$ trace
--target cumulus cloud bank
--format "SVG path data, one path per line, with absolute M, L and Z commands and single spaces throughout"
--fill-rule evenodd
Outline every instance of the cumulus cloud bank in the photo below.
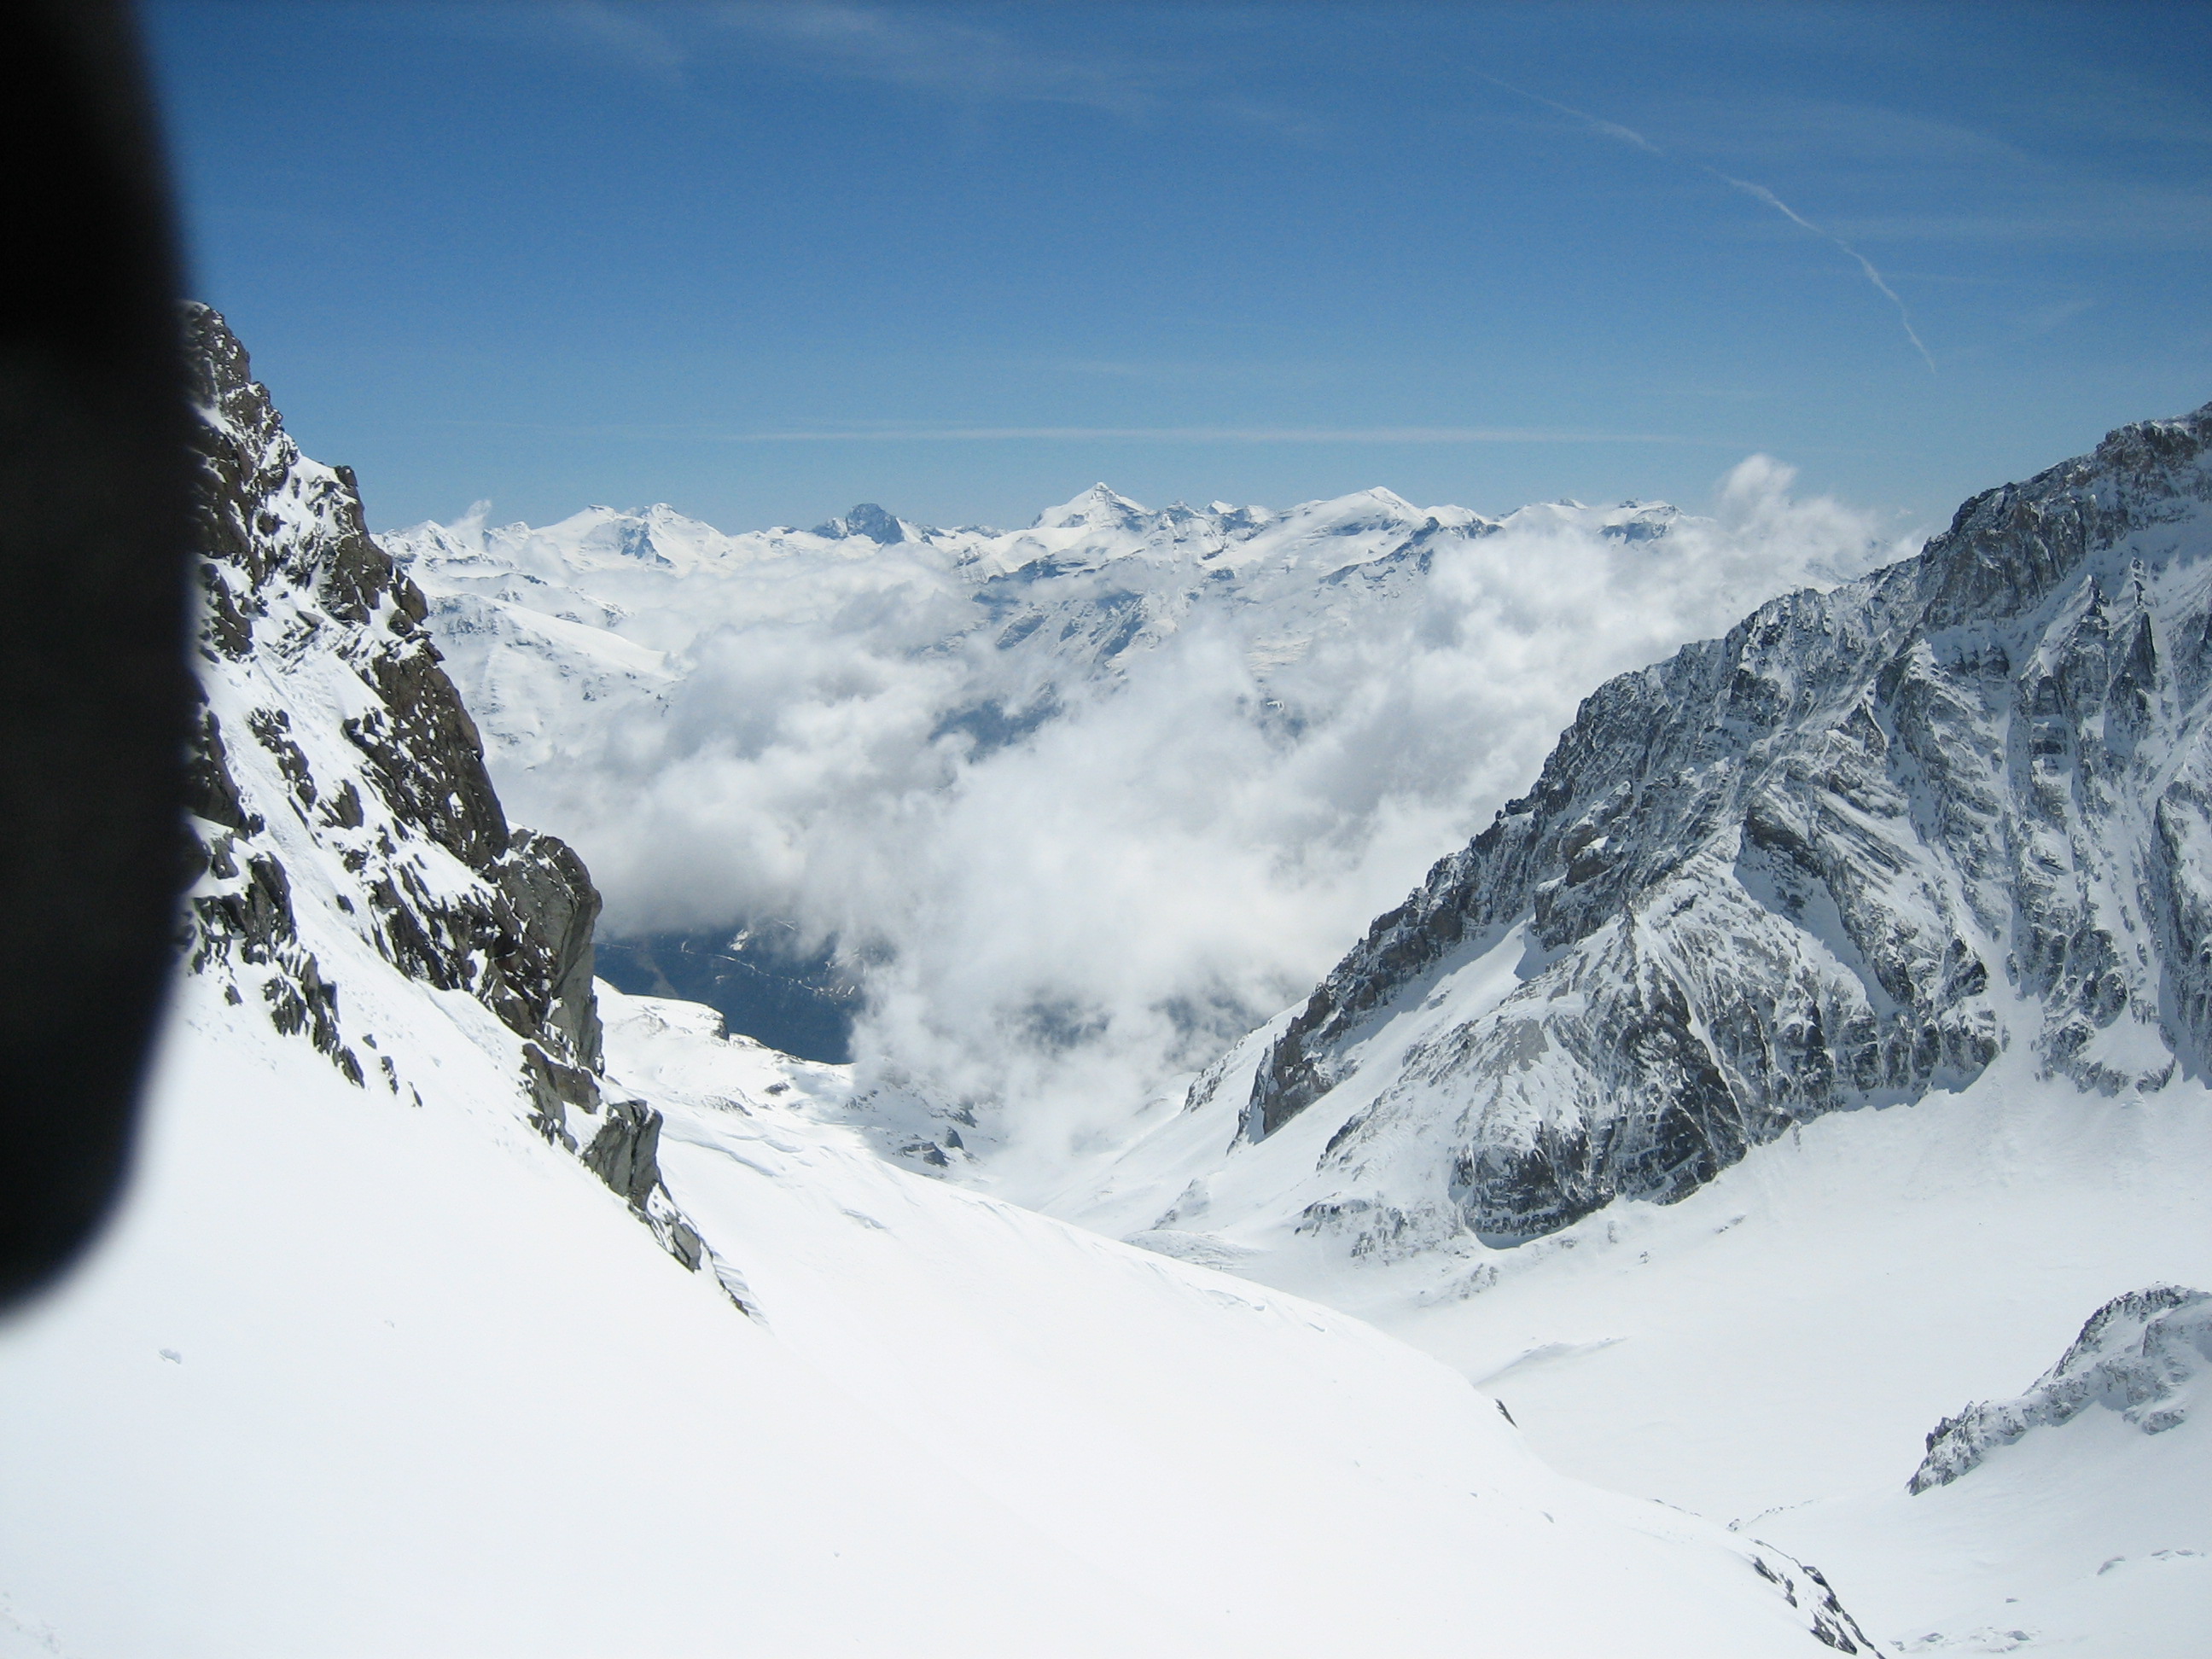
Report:
M 1102 489 L 1046 514 L 1030 532 L 771 532 L 728 538 L 669 513 L 589 513 L 548 529 L 422 526 L 391 538 L 416 564 L 513 814 L 574 841 L 607 893 L 610 931 L 700 930 L 779 917 L 839 946 L 867 994 L 854 1043 L 863 1079 L 975 1111 L 969 1139 L 1012 1189 L 1060 1161 L 1068 1142 L 1116 1133 L 1131 1112 L 1310 988 L 1368 923 L 1528 783 L 1577 702 L 1603 679 L 1724 629 L 1759 601 L 1794 586 L 1831 583 L 1907 550 L 1835 501 L 1794 497 L 1791 469 L 1755 455 L 1723 478 L 1705 517 L 1652 507 L 1534 506 L 1494 522 L 1457 509 L 1417 510 L 1382 490 L 1291 510 L 1144 510 Z

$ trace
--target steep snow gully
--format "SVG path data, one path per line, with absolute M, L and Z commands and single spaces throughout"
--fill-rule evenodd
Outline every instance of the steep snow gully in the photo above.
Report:
M 131 1205 L 76 1283 L 0 1332 L 0 1654 L 1430 1654 L 1645 1656 L 2036 1650 L 2136 1657 L 2198 1653 L 2212 1609 L 2212 1443 L 2195 1407 L 2209 1365 L 2212 1034 L 2211 411 L 2116 432 L 2094 454 L 1974 501 L 1919 556 L 1826 592 L 1797 592 L 1588 698 L 1532 788 L 1370 930 L 1316 990 L 1175 1086 L 1011 1158 L 970 1108 L 728 1034 L 714 1011 L 592 981 L 593 881 L 562 842 L 509 824 L 436 634 L 489 695 L 508 761 L 557 763 L 584 704 L 647 703 L 697 665 L 630 634 L 575 572 L 653 567 L 656 606 L 766 553 L 671 516 L 603 514 L 561 546 L 422 528 L 393 556 L 367 534 L 351 475 L 301 457 L 219 317 L 186 316 L 202 376 L 205 612 L 186 955 Z M 1325 504 L 1328 526 L 1220 507 L 1154 516 L 1098 490 L 1013 536 L 921 531 L 877 510 L 784 537 L 860 593 L 877 558 L 1027 574 L 975 659 L 994 695 L 955 736 L 963 756 L 1047 740 L 1062 687 L 1114 696 L 1135 639 L 1248 582 L 1239 648 L 1261 671 L 1419 601 L 1431 546 L 1490 533 L 1382 497 Z M 1678 533 L 1672 508 L 1596 514 L 1624 546 Z

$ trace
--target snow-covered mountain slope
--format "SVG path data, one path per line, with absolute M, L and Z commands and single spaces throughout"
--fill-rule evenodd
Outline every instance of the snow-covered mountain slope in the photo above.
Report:
M 1249 1036 L 1134 1133 L 1072 1173 L 1050 1212 L 1368 1316 L 1504 1397 L 1542 1454 L 1582 1476 L 1726 1517 L 1834 1570 L 1885 1641 L 2122 1656 L 2195 1653 L 2212 1602 L 2201 1464 L 2181 1440 L 2162 1455 L 2092 1416 L 2027 1434 L 1952 1485 L 1908 1492 L 1928 1430 L 1968 1399 L 2007 1399 L 2106 1300 L 2148 1284 L 2204 1284 L 2212 1268 L 2212 1099 L 2203 1079 L 2200 954 L 2208 598 L 2204 415 L 2119 432 L 2094 455 L 1972 502 L 1922 557 L 1831 594 L 1778 600 L 1727 636 L 1593 696 L 1529 793 L 1380 923 L 1314 996 Z
M 2114 1659 L 2188 1659 L 2212 1610 L 2212 1577 L 2162 1578 L 2178 1601 L 2124 1617 L 2097 1570 L 2112 1557 L 2170 1566 L 2212 1545 L 2198 1463 L 2133 1448 L 2161 1438 L 2179 1455 L 2181 1432 L 2118 1442 L 2085 1435 L 2079 1459 L 2030 1450 L 2039 1429 L 2001 1454 L 2028 1453 L 1999 1477 L 1999 1455 L 1952 1486 L 1908 1494 L 1929 1430 L 1970 1400 L 2012 1397 L 2076 1335 L 2086 1313 L 2121 1291 L 2162 1281 L 2203 1285 L 2212 1270 L 2212 1091 L 2185 1079 L 2147 1097 L 2086 1095 L 2016 1048 L 1964 1091 L 1881 1109 L 1832 1113 L 1795 1127 L 1675 1204 L 1624 1199 L 1553 1234 L 1506 1249 L 1466 1238 L 1444 1249 L 1347 1255 L 1337 1240 L 1286 1224 L 1239 1224 L 1249 1152 L 1164 1179 L 1181 1213 L 1137 1242 L 1355 1313 L 1449 1364 L 1507 1405 L 1540 1456 L 1581 1478 L 1706 1514 L 1823 1566 L 1887 1650 L 1937 1630 L 1960 1640 L 1985 1627 L 2032 1632 L 2035 1650 Z M 1118 1226 L 1114 1194 L 1065 1212 Z
M 1966 1085 L 2009 1046 L 2033 1055 L 2039 1071 L 2100 1095 L 2141 1094 L 2202 1067 L 2212 1033 L 2212 778 L 2206 750 L 2212 683 L 2212 407 L 2189 418 L 2123 428 L 2089 456 L 1971 501 L 1920 556 L 1828 593 L 1796 592 L 1762 607 L 1725 636 L 1608 683 L 1586 701 L 1530 791 L 1378 921 L 1298 1010 L 1247 1042 L 1194 1085 L 1172 1142 L 1217 1136 L 1243 1189 L 1267 1191 L 1267 1217 L 1337 1238 L 1352 1254 L 1410 1252 L 1474 1237 L 1505 1244 L 1553 1231 L 1621 1197 L 1676 1200 L 1790 1127 L 1838 1108 L 1893 1103 Z M 1160 1215 L 1176 1195 L 1152 1176 Z
M 654 958 L 707 961 L 742 923 L 757 932 L 728 979 L 742 989 L 771 930 L 796 943 L 786 969 L 833 937 L 865 992 L 856 1051 L 878 1099 L 933 1102 L 940 1127 L 884 1142 L 963 1164 L 950 1125 L 1007 1193 L 1034 1191 L 1004 1142 L 1042 1173 L 1060 1168 L 1071 1141 L 1116 1132 L 1135 1104 L 1187 1076 L 1319 975 L 1371 915 L 1522 781 L 1587 685 L 1718 629 L 1769 593 L 1875 562 L 1874 527 L 1828 501 L 1791 500 L 1787 471 L 1756 458 L 1731 473 L 1708 517 L 1653 505 L 1528 507 L 1498 520 L 1372 490 L 1291 508 L 1140 507 L 1100 487 L 1012 532 L 927 530 L 866 508 L 817 529 L 726 536 L 660 507 L 630 515 L 596 507 L 554 526 L 422 526 L 386 538 L 430 599 L 429 623 L 484 731 L 490 768 L 509 804 L 574 840 L 609 894 L 605 936 L 723 928 Z
M 922 1441 L 1085 1560 L 1102 1561 L 1198 1610 L 1218 1595 L 1225 1624 L 1170 1644 L 1205 1651 L 1455 1650 L 1475 1623 L 1500 1652 L 1668 1649 L 1680 1636 L 1638 1630 L 1642 1568 L 1629 1566 L 1601 1613 L 1567 1613 L 1545 1596 L 1522 1611 L 1505 1592 L 1516 1571 L 1549 1575 L 1504 1505 L 1480 1506 L 1504 1487 L 1466 1487 L 1464 1477 L 1498 1478 L 1480 1442 L 1517 1440 L 1504 1416 L 1442 1367 L 1407 1368 L 1411 1352 L 1316 1305 L 1127 1250 L 1092 1235 L 886 1165 L 856 1136 L 808 1109 L 841 1086 L 834 1068 L 809 1066 L 719 1033 L 698 1006 L 621 997 L 606 989 L 611 1069 L 668 1112 L 662 1164 L 674 1192 L 709 1234 L 743 1258 L 770 1328 L 890 1420 L 928 1425 Z M 1601 1515 L 1685 1540 L 1711 1534 L 1660 1506 L 1623 1505 L 1583 1488 L 1582 1525 Z M 1798 1622 L 1863 1643 L 1796 1563 L 1757 1547 L 1803 1605 Z M 1577 1522 L 1533 1492 L 1540 1536 Z M 1653 1569 L 1689 1573 L 1688 1591 L 1718 1577 L 1659 1552 Z M 1407 1413 L 1389 1428 L 1369 1414 L 1378 1407 Z
M 1927 1455 L 1907 1487 L 1915 1495 L 1968 1474 L 1996 1449 L 2013 1443 L 2034 1428 L 2062 1426 L 2093 1405 L 2117 1411 L 2130 1425 L 2147 1434 L 2161 1434 L 2187 1421 L 2212 1358 L 2212 1296 L 2184 1286 L 2156 1285 L 2114 1298 L 2098 1310 L 2060 1360 L 2016 1400 L 1975 1404 L 1929 1432 Z
M 132 1193 L 115 1230 L 70 1285 L 0 1331 L 0 1652 L 54 1655 L 719 1654 L 1788 1654 L 1866 1646 L 1820 1575 L 1781 1553 L 1648 1501 L 1613 1496 L 1552 1473 L 1494 1404 L 1450 1370 L 1353 1320 L 890 1167 L 830 1121 L 843 1076 L 721 1038 L 696 1006 L 609 998 L 603 1025 L 589 985 L 589 877 L 556 842 L 509 830 L 407 586 L 360 530 L 349 479 L 298 457 L 217 318 L 191 317 L 206 361 L 209 606 L 198 825 L 208 857 Z
M 2021 1398 L 1972 1407 L 1930 1432 L 1929 1456 L 1909 1487 L 1820 1505 L 1759 1524 L 1783 1523 L 1791 1538 L 1819 1547 L 1830 1566 L 1878 1585 L 1882 1610 L 1903 1653 L 2048 1650 L 2139 1656 L 2200 1653 L 2212 1596 L 2212 1527 L 2203 1494 L 2212 1487 L 2212 1434 L 2190 1419 L 2212 1358 L 2212 1328 L 2203 1292 L 2157 1285 L 2115 1298 L 2096 1312 L 2069 1351 Z
M 763 1317 L 741 1316 L 706 1274 L 685 1274 L 608 1193 L 527 1127 L 512 1077 L 442 1000 L 386 985 L 380 1027 L 426 1079 L 422 1108 L 356 1090 L 319 1055 L 200 976 L 182 988 L 133 1201 L 83 1277 L 0 1339 L 9 1503 L 0 1506 L 0 1651 L 25 1655 L 750 1654 L 1319 1654 L 1809 1655 L 1851 1626 L 1789 1557 L 1654 1504 L 1614 1498 L 1550 1473 L 1492 1404 L 1446 1369 L 1338 1314 L 1157 1258 L 884 1165 L 852 1139 L 778 1108 L 757 1049 L 715 1049 L 694 1005 L 617 1004 L 609 1030 L 615 1078 L 667 1079 L 662 1170 L 709 1237 L 747 1267 Z
M 2212 1261 L 2203 1197 L 2212 1170 L 2212 1095 L 2187 1081 L 2147 1098 L 2106 1099 L 2035 1075 L 2031 1056 L 2007 1054 L 1969 1090 L 1900 1108 L 1829 1115 L 1758 1151 L 1677 1205 L 1621 1201 L 1549 1237 L 1477 1260 L 1412 1261 L 1382 1271 L 1316 1261 L 1303 1281 L 1439 1357 L 1505 1401 L 1542 1455 L 1586 1478 L 1726 1518 L 1832 1572 L 1876 1638 L 1895 1645 L 1941 1630 L 1958 1638 L 2002 1618 L 2046 1650 L 2127 1659 L 2195 1653 L 2167 1625 L 2069 1610 L 2111 1557 L 2212 1547 L 2200 1465 L 2084 1436 L 2079 1461 L 2030 1451 L 2002 1474 L 1997 1456 L 1951 1486 L 1910 1493 L 1929 1430 L 1969 1400 L 2012 1396 L 2075 1336 L 2087 1311 L 2129 1288 L 2164 1280 L 2201 1283 Z M 2212 1609 L 2212 1580 L 2173 1581 L 2198 1630 Z

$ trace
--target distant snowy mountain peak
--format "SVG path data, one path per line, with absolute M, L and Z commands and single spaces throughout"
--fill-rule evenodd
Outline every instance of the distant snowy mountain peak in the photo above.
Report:
M 2104 1407 L 2143 1434 L 2162 1434 L 2184 1424 L 2212 1374 L 2212 1295 L 2182 1286 L 2158 1285 L 2117 1297 L 2096 1310 L 2063 1357 L 2019 1398 L 1978 1404 L 1942 1421 L 1928 1436 L 1926 1456 L 1908 1485 L 1915 1495 L 1950 1483 L 1972 1472 L 1996 1450 L 2038 1429 L 2057 1428 L 2093 1407 Z
M 861 503 L 855 506 L 842 517 L 816 527 L 812 535 L 837 540 L 861 536 L 881 545 L 927 539 L 933 532 L 906 524 L 874 503 Z
M 1102 482 L 1062 504 L 1042 510 L 1032 525 L 1036 529 L 1131 529 L 1153 516 L 1148 508 L 1121 495 Z
M 1667 534 L 1681 515 L 1679 510 L 1669 504 L 1629 501 L 1606 515 L 1602 533 L 1611 538 L 1628 542 L 1651 540 Z

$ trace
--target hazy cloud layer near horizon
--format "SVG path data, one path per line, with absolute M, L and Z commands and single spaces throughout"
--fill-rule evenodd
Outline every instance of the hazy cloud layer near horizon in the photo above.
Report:
M 777 916 L 843 942 L 869 993 L 856 1043 L 864 1074 L 910 1079 L 936 1096 L 1006 1103 L 1014 1133 L 1043 1145 L 1097 1132 L 1307 989 L 1376 915 L 1528 783 L 1578 700 L 1605 678 L 1725 629 L 1756 603 L 1787 587 L 1856 571 L 1899 550 L 1867 517 L 1826 498 L 1793 498 L 1791 469 L 1758 455 L 1728 473 L 1709 510 L 1650 541 L 1603 535 L 1594 515 L 1531 509 L 1480 539 L 1440 541 L 1428 580 L 1344 627 L 1307 627 L 1308 641 L 1277 639 L 1279 608 L 1194 607 L 1177 628 L 1103 680 L 1072 663 L 1048 682 L 1060 712 L 1013 743 L 984 749 L 948 720 L 986 696 L 1018 699 L 987 633 L 947 649 L 948 631 L 972 624 L 967 587 L 892 548 L 866 560 L 751 567 L 750 597 L 684 643 L 659 700 L 544 708 L 566 694 L 515 683 L 489 706 L 495 775 L 514 817 L 573 839 L 607 894 L 609 930 L 698 929 Z M 700 617 L 679 604 L 621 623 L 628 636 L 667 641 Z M 538 723 L 503 754 L 497 733 L 509 722 Z

